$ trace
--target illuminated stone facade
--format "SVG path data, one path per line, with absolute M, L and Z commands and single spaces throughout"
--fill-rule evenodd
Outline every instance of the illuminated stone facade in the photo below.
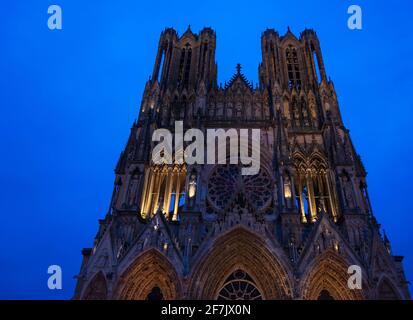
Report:
M 342 121 L 333 82 L 327 79 L 319 42 L 314 30 L 304 30 L 298 39 L 290 30 L 282 37 L 275 30 L 266 30 L 261 36 L 262 62 L 259 66 L 259 83 L 255 86 L 246 79 L 239 64 L 233 77 L 223 85 L 218 85 L 215 58 L 216 35 L 212 29 L 206 28 L 196 35 L 189 28 L 181 37 L 171 28 L 162 32 L 153 73 L 145 88 L 138 120 L 133 124 L 127 145 L 118 162 L 110 210 L 100 224 L 93 248 L 83 250 L 83 260 L 74 299 L 382 299 L 409 299 L 409 293 L 402 267 L 402 257 L 391 255 L 389 240 L 381 234 L 372 212 L 367 191 L 366 172 Z M 259 128 L 261 132 L 261 171 L 255 176 L 242 176 L 238 165 L 155 165 L 151 162 L 152 132 L 158 128 L 174 129 L 174 122 L 182 119 L 185 128 Z M 362 270 L 362 290 L 348 289 L 349 265 L 359 265 Z

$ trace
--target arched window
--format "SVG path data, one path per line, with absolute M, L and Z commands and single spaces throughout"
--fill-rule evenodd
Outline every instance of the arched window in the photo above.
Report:
M 202 52 L 200 55 L 198 70 L 200 70 L 200 78 L 203 78 L 209 63 L 208 62 L 206 58 L 208 50 L 208 42 L 204 42 L 202 48 Z
M 225 283 L 219 292 L 218 296 L 218 300 L 262 300 L 262 295 L 256 286 L 253 280 L 245 271 L 238 269 L 230 275 L 227 279 Z
M 320 66 L 320 62 L 319 57 L 313 43 L 311 43 L 310 47 L 312 58 L 313 66 L 315 81 L 316 83 L 320 83 L 322 79 L 321 71 Z
M 168 63 L 170 60 L 172 49 L 172 45 L 170 41 L 165 41 L 160 48 L 160 51 L 155 66 L 156 70 L 155 68 L 154 78 L 160 83 L 163 79 L 167 79 L 168 77 L 168 72 L 169 68 Z
M 192 49 L 190 48 L 189 47 L 186 59 L 185 71 L 184 78 L 183 83 L 184 81 L 184 86 L 187 86 L 189 81 L 190 69 L 191 65 L 192 53 Z
M 286 60 L 287 64 L 288 80 L 288 84 L 290 89 L 294 88 L 299 89 L 301 88 L 301 80 L 299 64 L 297 52 L 296 48 L 295 48 L 290 45 L 286 50 Z
M 315 50 L 313 50 L 313 62 L 315 71 L 316 81 L 318 83 L 322 80 L 318 61 L 317 55 Z
M 272 41 L 271 40 L 270 49 L 272 61 L 272 71 L 275 78 L 276 72 L 276 57 L 274 45 Z
M 170 65 L 173 48 L 171 40 L 168 44 L 167 50 L 165 53 L 165 60 L 166 58 L 164 65 L 165 63 L 165 75 L 163 75 L 163 79 L 167 80 L 169 76 Z
M 181 49 L 181 55 L 180 59 L 179 70 L 178 85 L 182 85 L 187 86 L 189 81 L 190 70 L 191 64 L 192 54 L 192 50 L 189 43 L 187 43 L 184 48 Z
M 180 85 L 182 83 L 184 75 L 183 73 L 185 60 L 186 52 L 185 48 L 184 47 L 181 51 L 181 55 L 180 59 L 179 68 L 178 85 Z
M 160 82 L 162 77 L 164 63 L 165 57 L 165 49 L 162 49 L 161 56 L 161 58 L 159 66 L 158 75 L 158 79 L 157 77 L 158 82 Z

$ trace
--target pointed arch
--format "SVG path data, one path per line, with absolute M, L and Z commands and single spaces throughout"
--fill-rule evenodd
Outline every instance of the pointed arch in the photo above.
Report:
M 181 296 L 181 287 L 182 289 L 180 278 L 173 265 L 162 253 L 155 249 L 151 249 L 139 255 L 121 276 L 119 284 L 115 294 L 117 299 L 128 300 L 145 300 L 153 292 L 154 288 L 159 288 L 165 300 L 170 300 L 179 299 Z
M 190 276 L 190 282 L 188 287 L 189 296 L 194 299 L 216 299 L 227 281 L 228 277 L 237 270 L 241 270 L 247 274 L 251 278 L 258 291 L 262 294 L 262 299 L 286 299 L 291 298 L 292 292 L 291 278 L 287 271 L 285 264 L 281 257 L 282 253 L 278 254 L 270 251 L 264 240 L 250 231 L 241 226 L 237 226 L 214 241 L 206 252 L 201 252 Z
M 300 170 L 306 171 L 308 168 L 308 163 L 306 155 L 299 149 L 299 145 L 297 149 L 293 151 L 293 155 L 292 155 L 295 167 L 298 170 L 302 169 Z
M 339 300 L 363 300 L 364 298 L 363 290 L 352 290 L 348 288 L 348 279 L 349 275 L 347 272 L 349 264 L 346 263 L 343 258 L 333 251 L 332 250 L 328 250 L 317 258 L 309 269 L 310 270 L 305 278 L 303 278 L 301 288 L 301 298 L 309 300 L 317 300 L 321 296 L 325 296 L 328 292 L 330 299 Z
M 311 154 L 309 158 L 310 159 L 309 164 L 310 167 L 319 168 L 326 170 L 328 168 L 327 161 L 325 157 L 320 151 L 316 150 L 314 150 Z
M 82 300 L 106 300 L 107 298 L 107 284 L 105 275 L 100 271 L 93 277 L 87 286 L 83 294 Z

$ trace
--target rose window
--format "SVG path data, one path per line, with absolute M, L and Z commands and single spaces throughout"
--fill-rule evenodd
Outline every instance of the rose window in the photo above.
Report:
M 208 199 L 211 205 L 218 211 L 224 210 L 235 198 L 240 193 L 242 193 L 251 205 L 258 211 L 262 211 L 268 207 L 271 203 L 273 186 L 272 180 L 269 174 L 265 169 L 261 168 L 258 174 L 254 175 L 241 175 L 241 167 L 234 165 L 217 165 L 210 176 L 208 184 Z

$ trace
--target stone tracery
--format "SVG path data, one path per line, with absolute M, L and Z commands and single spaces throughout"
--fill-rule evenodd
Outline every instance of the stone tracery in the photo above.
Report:
M 258 175 L 251 176 L 247 175 L 241 175 L 240 168 L 235 165 L 218 165 L 210 176 L 208 183 L 208 198 L 210 202 L 216 210 L 221 211 L 227 208 L 228 204 L 231 203 L 238 193 L 244 193 L 247 200 L 248 200 L 257 212 L 265 210 L 271 202 L 273 196 L 272 191 L 273 185 L 271 177 L 266 169 L 262 167 Z

